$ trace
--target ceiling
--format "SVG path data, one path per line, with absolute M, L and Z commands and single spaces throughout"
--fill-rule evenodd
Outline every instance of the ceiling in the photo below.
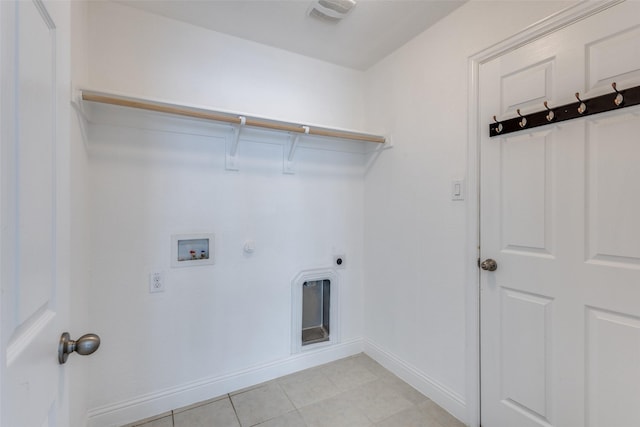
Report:
M 329 23 L 307 16 L 307 12 L 314 0 L 115 0 L 129 6 L 202 27 L 358 70 L 365 70 L 389 54 L 463 4 L 467 0 L 359 0 L 355 8 L 339 23 Z

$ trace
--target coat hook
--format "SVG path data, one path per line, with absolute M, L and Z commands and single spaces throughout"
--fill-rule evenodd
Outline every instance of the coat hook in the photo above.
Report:
M 611 85 L 616 94 L 616 96 L 614 100 L 614 104 L 617 106 L 619 106 L 624 102 L 624 98 L 621 92 L 618 91 L 617 88 L 616 82 L 613 82 Z
M 586 104 L 581 100 L 579 96 L 580 96 L 578 91 L 577 93 L 576 91 L 575 96 L 580 103 L 577 110 L 579 114 L 582 114 L 586 112 L 587 108 Z
M 544 101 L 544 107 L 547 109 L 548 113 L 546 116 L 547 121 L 550 122 L 554 120 L 555 119 L 555 115 L 553 111 L 548 106 L 548 105 L 547 101 Z
M 501 133 L 503 129 L 503 125 L 498 121 L 495 115 L 494 114 L 493 119 L 496 124 L 495 128 L 494 129 L 496 133 Z
M 523 128 L 527 125 L 527 121 L 526 117 L 522 116 L 521 112 L 520 114 L 520 109 L 517 109 L 517 113 L 521 118 L 521 119 L 518 124 L 519 124 L 520 127 Z

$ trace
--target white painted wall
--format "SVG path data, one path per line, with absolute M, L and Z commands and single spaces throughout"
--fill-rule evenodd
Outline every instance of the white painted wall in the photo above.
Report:
M 350 267 L 340 273 L 341 336 L 344 343 L 362 337 L 362 224 L 363 188 L 361 155 L 299 152 L 296 175 L 282 175 L 282 147 L 241 141 L 240 154 L 244 167 L 238 172 L 224 171 L 224 142 L 219 139 L 103 127 L 96 130 L 91 139 L 92 255 L 91 322 L 103 339 L 103 348 L 92 357 L 90 407 L 94 408 L 142 397 L 150 400 L 146 416 L 215 396 L 200 393 L 192 382 L 216 382 L 226 375 L 234 375 L 248 369 L 288 359 L 291 351 L 291 279 L 304 268 L 330 266 L 335 247 L 348 254 Z M 187 268 L 169 268 L 172 233 L 213 232 L 216 236 L 216 265 Z M 167 289 L 163 294 L 148 294 L 148 273 L 162 270 Z M 267 379 L 258 375 L 244 383 L 209 388 L 219 394 Z M 242 249 L 246 238 L 256 241 L 256 253 L 247 256 Z M 161 391 L 176 394 L 175 400 L 156 402 L 161 396 L 145 396 Z
M 89 184 L 89 163 L 76 110 L 71 108 L 70 172 L 71 234 L 70 293 L 70 334 L 74 340 L 86 333 L 92 332 L 93 325 L 89 313 L 91 278 L 90 272 L 91 248 L 89 236 L 91 218 L 89 208 L 89 196 L 91 192 Z M 72 1 L 70 5 L 71 39 L 71 85 L 84 85 L 88 79 L 88 33 L 87 6 L 86 2 Z M 89 379 L 89 359 L 82 357 L 74 357 L 66 366 L 70 373 L 69 391 L 70 397 L 70 426 L 85 426 L 87 422 Z
M 180 22 L 149 14 L 135 9 L 105 1 L 91 2 L 90 27 L 91 88 L 162 99 L 178 103 L 193 104 L 282 120 L 360 130 L 364 119 L 362 72 L 340 67 L 321 61 L 214 32 Z
M 467 202 L 451 201 L 451 180 L 464 178 L 467 170 L 467 145 L 469 57 L 574 2 L 502 1 L 471 1 L 367 71 L 365 92 L 367 109 L 366 126 L 370 131 L 393 134 L 394 149 L 384 153 L 367 176 L 365 184 L 365 326 L 366 348 L 459 418 L 468 419 L 466 404 L 468 394 L 466 362 L 466 333 L 465 319 L 466 261 L 467 246 L 476 241 L 475 236 L 467 234 Z M 489 116 L 480 120 L 488 123 Z
M 204 136 L 92 124 L 89 141 L 90 235 L 90 325 L 102 339 L 102 348 L 90 358 L 89 425 L 103 426 L 133 421 L 361 350 L 363 327 L 362 284 L 364 155 L 298 148 L 295 175 L 282 175 L 282 147 L 276 139 L 288 139 L 287 135 L 271 136 L 273 144 L 252 142 L 260 137 L 241 138 L 239 149 L 239 172 L 225 171 L 224 132 Z M 245 112 L 276 118 L 341 127 L 359 128 L 364 118 L 361 73 L 229 37 L 108 2 L 89 3 L 89 66 L 87 87 Z M 335 251 L 347 254 L 348 266 L 339 272 L 341 350 L 319 352 L 317 356 L 290 357 L 291 281 L 302 269 L 330 266 Z M 215 265 L 170 269 L 170 245 L 172 233 L 215 232 Z M 163 294 L 148 293 L 148 274 L 162 270 L 167 290 Z M 242 251 L 245 239 L 255 240 L 256 252 L 249 256 Z

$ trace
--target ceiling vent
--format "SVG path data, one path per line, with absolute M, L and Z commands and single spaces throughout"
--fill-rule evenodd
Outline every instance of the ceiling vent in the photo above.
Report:
M 309 16 L 328 22 L 338 22 L 342 19 L 353 9 L 356 4 L 356 0 L 316 0 L 311 6 L 308 12 Z

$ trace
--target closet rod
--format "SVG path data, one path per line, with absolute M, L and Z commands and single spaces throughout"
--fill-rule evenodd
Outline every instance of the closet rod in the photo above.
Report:
M 164 113 L 237 125 L 242 125 L 242 116 L 234 115 L 222 112 L 192 108 L 173 104 L 160 103 L 146 100 L 82 90 L 82 101 L 87 101 Z M 308 134 L 317 136 L 337 138 L 376 143 L 385 143 L 385 137 L 374 135 L 308 126 Z M 287 132 L 305 134 L 306 130 L 304 125 L 284 122 L 267 120 L 246 116 L 243 125 L 254 127 Z

